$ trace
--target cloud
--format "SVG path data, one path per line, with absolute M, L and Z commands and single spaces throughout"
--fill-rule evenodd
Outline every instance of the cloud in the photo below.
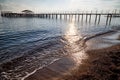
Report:
M 3 10 L 7 10 L 16 11 L 18 12 L 19 10 L 19 12 L 24 9 L 29 9 L 35 11 L 42 11 L 40 12 L 44 11 L 53 10 L 63 9 L 61 10 L 65 9 L 64 10 L 68 8 L 64 6 L 68 6 L 69 4 L 69 0 L 7 0 L 3 2 L 2 0 L 1 2 Z
M 120 0 L 70 0 L 72 1 L 70 7 L 74 9 L 86 10 L 90 11 L 91 10 L 111 10 L 116 9 L 114 8 L 120 9 Z
M 29 9 L 34 11 L 39 12 L 51 11 L 52 9 L 52 11 L 65 10 L 63 11 L 68 10 L 66 11 L 71 10 L 75 10 L 73 11 L 78 10 L 100 10 L 104 9 L 102 10 L 116 9 L 114 8 L 120 9 L 120 0 L 0 0 L 0 4 L 1 4 L 3 9 L 5 10 L 9 10 L 19 12 L 25 9 Z
M 5 10 L 11 11 L 15 11 L 18 12 L 24 9 L 28 9 L 31 8 L 32 10 L 32 7 L 27 6 L 23 4 L 19 4 L 12 2 L 8 2 L 10 3 L 1 3 L 2 9 L 2 10 L 6 11 Z

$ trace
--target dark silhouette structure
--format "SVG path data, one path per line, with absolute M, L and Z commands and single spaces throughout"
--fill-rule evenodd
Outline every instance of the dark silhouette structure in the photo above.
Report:
M 32 17 L 30 18 L 34 17 L 41 18 L 56 19 L 65 19 L 65 20 L 69 19 L 70 20 L 74 17 L 76 21 L 76 18 L 79 22 L 80 18 L 82 22 L 85 16 L 86 21 L 85 19 L 86 23 L 89 22 L 90 24 L 92 16 L 95 16 L 95 24 L 99 24 L 101 19 L 101 16 L 105 16 L 106 18 L 106 25 L 111 23 L 112 16 L 113 17 L 119 17 L 120 15 L 120 13 L 115 13 L 117 12 L 113 13 L 96 13 L 98 12 L 92 13 L 93 12 L 87 13 L 71 13 L 73 12 L 69 13 L 71 12 L 65 13 L 34 13 L 33 11 L 29 10 L 23 10 L 22 13 L 18 13 L 6 12 L 2 12 L 1 15 L 3 17 L 15 18 L 26 17 Z

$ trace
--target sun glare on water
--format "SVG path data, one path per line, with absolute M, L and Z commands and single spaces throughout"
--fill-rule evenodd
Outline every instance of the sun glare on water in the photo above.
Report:
M 72 59 L 75 61 L 76 65 L 82 64 L 81 63 L 83 58 L 84 60 L 86 57 L 86 55 L 83 48 L 82 41 L 82 37 L 78 31 L 78 29 L 76 25 L 75 27 L 75 22 L 73 18 L 72 22 L 68 25 L 68 28 L 65 34 L 65 39 L 67 40 L 67 44 L 68 44 L 67 48 L 66 48 L 70 54 Z
M 75 26 L 74 19 L 72 21 L 68 26 L 68 28 L 65 35 L 66 40 L 68 40 L 68 42 L 72 44 L 73 43 L 74 43 L 80 39 L 81 38 L 83 38 L 79 35 L 77 27 Z

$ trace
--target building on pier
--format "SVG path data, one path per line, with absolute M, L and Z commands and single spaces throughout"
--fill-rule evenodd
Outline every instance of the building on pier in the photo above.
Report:
M 22 13 L 27 14 L 34 14 L 34 12 L 30 10 L 23 10 Z

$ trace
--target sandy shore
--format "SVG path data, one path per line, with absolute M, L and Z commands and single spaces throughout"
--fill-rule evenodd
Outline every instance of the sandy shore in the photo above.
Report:
M 80 65 L 78 67 L 74 67 L 76 66 L 75 62 L 72 58 L 68 56 L 63 58 L 48 66 L 44 68 L 39 70 L 25 79 L 26 80 L 120 80 L 120 41 L 118 40 L 117 40 L 119 33 L 120 32 L 114 32 L 116 33 L 111 33 L 99 36 L 100 37 L 96 37 L 88 41 L 87 40 L 86 46 L 87 44 L 86 52 L 87 58 L 82 60 L 82 64 L 78 64 Z
M 68 57 L 65 57 L 61 59 L 46 67 L 44 67 L 44 68 L 37 71 L 33 74 L 25 79 L 26 80 L 56 80 L 56 78 L 59 78 L 63 76 L 65 72 L 66 74 L 69 70 L 70 69 L 73 67 L 75 66 L 73 65 L 75 65 L 73 60 L 72 59 Z
M 83 64 L 82 64 L 77 68 L 71 71 L 71 74 L 69 74 L 65 75 L 61 78 L 57 80 L 120 80 L 120 45 L 117 45 L 107 48 L 96 50 L 87 51 L 86 54 L 88 54 L 89 57 L 87 57 L 89 58 L 82 61 Z

